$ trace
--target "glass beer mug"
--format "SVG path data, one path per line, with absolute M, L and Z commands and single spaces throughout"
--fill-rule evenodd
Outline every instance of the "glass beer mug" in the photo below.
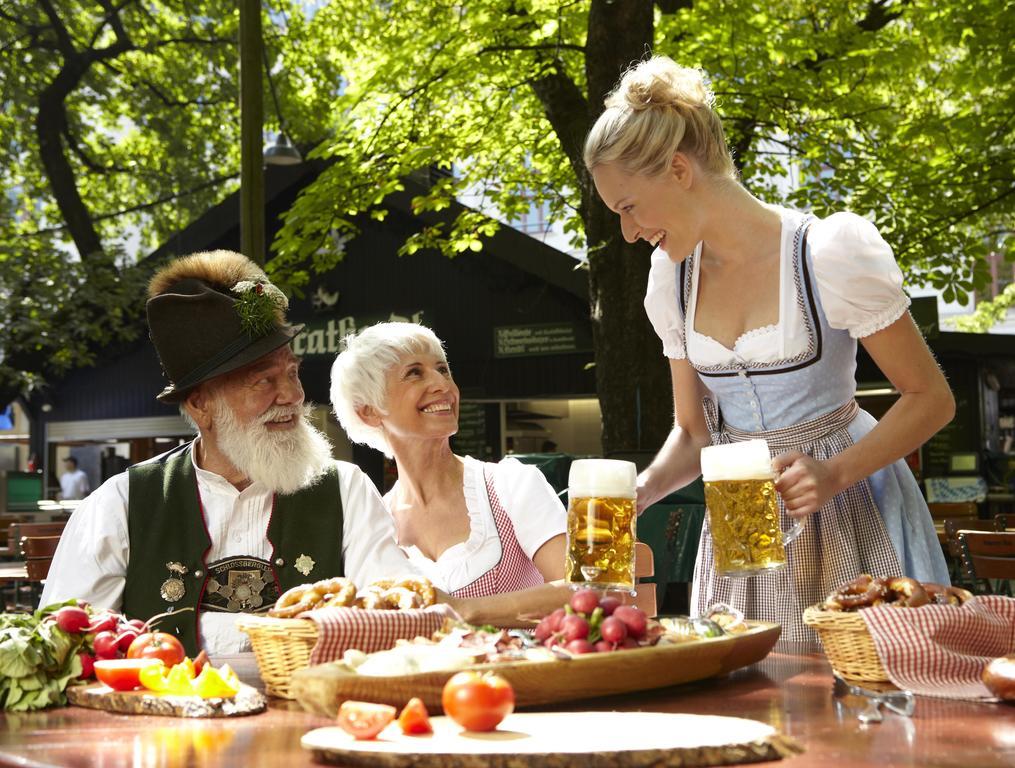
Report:
M 636 495 L 637 473 L 634 462 L 603 459 L 580 459 L 570 465 L 568 492 L 569 496 L 565 580 L 569 585 L 633 592 L 635 585 L 634 545 L 636 540 Z
M 798 536 L 804 527 L 804 520 L 799 521 L 786 534 L 781 530 L 779 511 L 774 484 L 775 478 L 767 442 L 761 439 L 706 447 L 701 450 L 701 468 L 713 545 L 715 570 L 720 575 L 730 577 L 747 577 L 779 569 L 785 565 L 785 546 Z

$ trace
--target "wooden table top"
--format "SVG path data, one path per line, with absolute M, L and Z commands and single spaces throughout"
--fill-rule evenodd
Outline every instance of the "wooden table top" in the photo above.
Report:
M 864 704 L 855 698 L 835 699 L 832 695 L 832 676 L 823 655 L 771 654 L 765 661 L 720 679 L 655 691 L 540 708 L 544 711 L 633 710 L 738 716 L 768 723 L 796 740 L 806 750 L 802 755 L 780 762 L 787 768 L 879 766 L 928 766 L 964 768 L 1015 765 L 1015 706 L 919 697 L 912 719 L 886 712 L 882 724 L 861 725 L 855 717 Z M 29 713 L 0 714 L 0 766 L 60 766 L 116 768 L 131 766 L 256 766 L 294 768 L 315 765 L 299 745 L 300 737 L 309 729 L 332 724 L 328 718 L 303 713 L 296 703 L 274 700 L 264 714 L 224 720 L 195 720 L 111 714 L 72 707 Z

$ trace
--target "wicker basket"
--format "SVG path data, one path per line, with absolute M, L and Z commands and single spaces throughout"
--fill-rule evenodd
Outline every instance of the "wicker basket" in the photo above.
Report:
M 293 699 L 289 689 L 290 680 L 294 671 L 307 667 L 318 635 L 316 623 L 305 619 L 283 619 L 255 616 L 245 616 L 237 621 L 236 627 L 249 635 L 262 680 L 268 694 L 282 698 Z
M 803 616 L 804 624 L 813 627 L 818 634 L 827 657 L 834 671 L 844 678 L 857 681 L 884 683 L 891 682 L 877 654 L 873 640 L 862 617 L 853 612 L 824 611 L 819 605 L 805 609 Z

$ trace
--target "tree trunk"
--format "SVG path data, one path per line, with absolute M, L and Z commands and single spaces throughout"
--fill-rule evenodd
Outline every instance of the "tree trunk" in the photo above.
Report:
M 582 190 L 582 209 L 588 246 L 589 264 L 590 308 L 595 351 L 597 388 L 603 419 L 602 438 L 604 453 L 659 449 L 672 425 L 672 399 L 667 366 L 661 350 L 661 344 L 645 314 L 643 303 L 652 249 L 644 242 L 629 244 L 622 237 L 618 216 L 605 207 L 596 193 L 590 175 L 582 168 L 579 174 Z M 605 97 L 625 69 L 651 51 L 653 39 L 653 4 L 650 0 L 596 1 L 590 7 L 585 61 L 588 88 L 589 126 L 601 113 Z

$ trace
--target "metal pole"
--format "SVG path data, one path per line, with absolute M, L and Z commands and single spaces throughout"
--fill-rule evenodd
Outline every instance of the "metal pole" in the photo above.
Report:
M 239 0 L 240 14 L 239 36 L 240 70 L 241 154 L 240 226 L 241 232 L 241 252 L 256 263 L 264 264 L 266 252 L 264 217 L 264 188 L 262 135 L 263 123 L 262 51 L 263 45 L 260 0 Z

